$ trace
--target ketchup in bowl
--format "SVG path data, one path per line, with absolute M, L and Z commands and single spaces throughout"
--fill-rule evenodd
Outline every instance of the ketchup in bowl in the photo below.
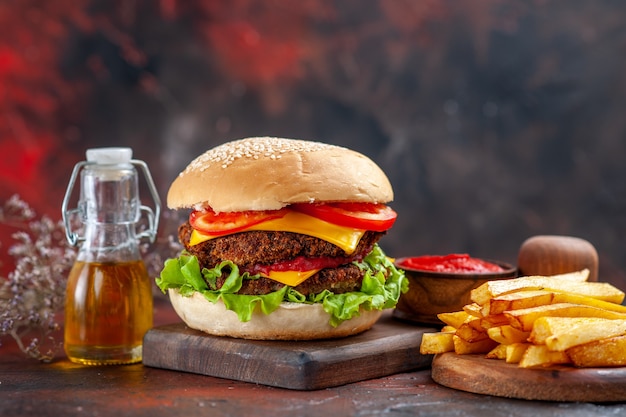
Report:
M 497 264 L 483 260 L 471 257 L 467 254 L 451 254 L 447 255 L 427 255 L 405 258 L 397 264 L 402 268 L 426 271 L 449 273 L 486 273 L 503 272 L 504 268 Z
M 463 310 L 464 306 L 471 303 L 471 291 L 487 281 L 514 278 L 517 274 L 517 268 L 509 264 L 497 261 L 489 261 L 472 257 L 467 254 L 451 254 L 447 255 L 428 255 L 397 258 L 394 265 L 404 270 L 409 282 L 409 290 L 401 295 L 392 315 L 396 318 L 422 324 L 443 325 L 437 314 Z

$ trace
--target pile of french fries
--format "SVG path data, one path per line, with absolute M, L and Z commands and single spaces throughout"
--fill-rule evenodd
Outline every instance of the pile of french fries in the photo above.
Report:
M 576 272 L 551 276 L 528 276 L 505 280 L 490 281 L 471 291 L 471 304 L 466 305 L 461 311 L 438 314 L 439 319 L 445 324 L 440 332 L 424 334 L 420 347 L 421 354 L 436 354 L 448 352 L 459 354 L 484 354 L 486 358 L 502 360 L 526 368 L 545 367 L 560 364 L 569 364 L 579 367 L 609 367 L 626 366 L 626 306 L 621 305 L 625 293 L 607 282 L 588 282 L 589 269 Z

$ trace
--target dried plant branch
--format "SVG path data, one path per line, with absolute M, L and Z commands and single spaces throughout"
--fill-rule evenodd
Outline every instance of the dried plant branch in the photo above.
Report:
M 63 344 L 55 334 L 61 326 L 57 319 L 57 315 L 62 309 L 64 305 L 66 278 L 76 256 L 75 250 L 67 244 L 62 222 L 55 222 L 46 216 L 36 219 L 36 214 L 29 205 L 14 194 L 0 209 L 0 222 L 18 229 L 11 237 L 16 241 L 8 250 L 8 254 L 15 259 L 15 268 L 5 277 L 0 277 L 0 336 L 9 335 L 15 340 L 21 350 L 29 356 L 42 361 L 50 361 Z

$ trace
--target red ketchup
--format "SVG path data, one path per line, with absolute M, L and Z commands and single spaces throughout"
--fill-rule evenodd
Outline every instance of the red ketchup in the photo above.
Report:
M 450 254 L 448 255 L 427 255 L 416 257 L 406 258 L 400 263 L 400 267 L 426 271 L 449 273 L 484 273 L 501 272 L 505 270 L 502 267 L 494 263 L 471 257 L 467 254 Z

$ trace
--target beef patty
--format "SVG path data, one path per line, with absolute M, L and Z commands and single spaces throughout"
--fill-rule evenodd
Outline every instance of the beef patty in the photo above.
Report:
M 225 260 L 230 260 L 243 271 L 253 272 L 258 265 L 268 265 L 301 257 L 310 258 L 332 258 L 339 267 L 323 269 L 294 288 L 304 295 L 317 294 L 327 289 L 335 293 L 359 291 L 363 277 L 363 271 L 351 262 L 355 260 L 360 261 L 371 251 L 375 243 L 383 236 L 384 232 L 366 231 L 353 254 L 349 255 L 340 248 L 326 241 L 311 236 L 288 232 L 266 231 L 253 231 L 243 232 L 212 239 L 193 246 L 189 245 L 192 228 L 187 221 L 179 227 L 179 239 L 189 253 L 197 257 L 201 267 L 211 268 Z M 281 289 L 285 284 L 263 277 L 245 280 L 238 294 L 266 294 Z M 216 281 L 216 289 L 221 287 L 227 275 L 225 274 Z

